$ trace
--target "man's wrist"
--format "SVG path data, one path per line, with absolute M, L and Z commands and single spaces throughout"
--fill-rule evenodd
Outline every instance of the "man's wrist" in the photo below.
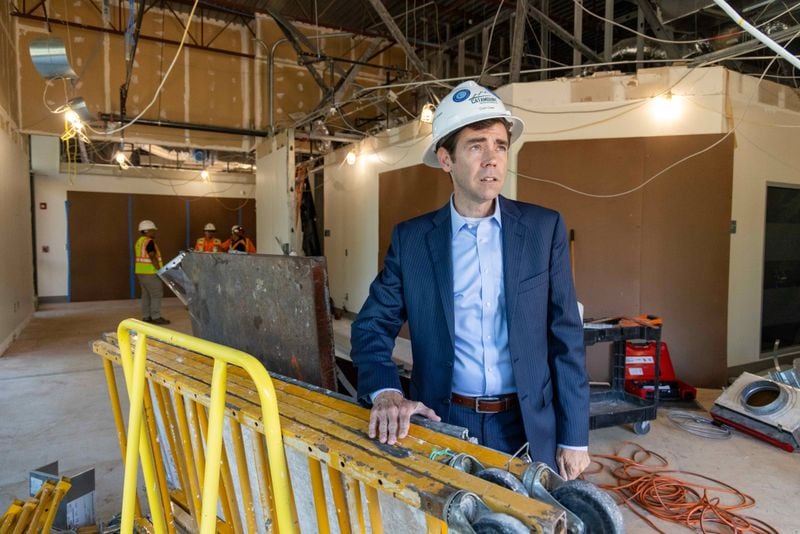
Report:
M 403 394 L 401 390 L 394 388 L 382 388 L 371 393 L 370 396 L 370 402 L 374 404 L 376 398 L 381 394 L 387 392 L 396 392 L 400 394 L 402 396 Z
M 588 451 L 588 446 L 577 446 L 558 444 L 558 447 L 564 449 L 580 451 Z

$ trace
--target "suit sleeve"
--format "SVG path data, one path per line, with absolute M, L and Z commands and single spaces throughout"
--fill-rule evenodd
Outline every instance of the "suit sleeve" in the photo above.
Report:
M 583 340 L 583 325 L 578 313 L 577 302 L 572 276 L 566 230 L 562 217 L 559 214 L 555 227 L 550 258 L 550 288 L 548 312 L 548 356 L 554 392 L 553 401 L 556 415 L 557 443 L 570 446 L 584 446 L 588 445 L 589 419 L 589 384 L 585 361 L 585 352 Z
M 370 393 L 385 388 L 402 390 L 397 369 L 391 358 L 395 343 L 395 339 L 406 318 L 406 311 L 403 293 L 403 280 L 399 255 L 400 251 L 400 242 L 399 229 L 395 227 L 392 234 L 391 244 L 385 257 L 383 269 L 371 284 L 368 297 L 351 328 L 351 358 L 358 371 L 358 397 L 361 402 L 370 405 Z

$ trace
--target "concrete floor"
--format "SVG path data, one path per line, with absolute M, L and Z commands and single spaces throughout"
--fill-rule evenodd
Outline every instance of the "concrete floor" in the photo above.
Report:
M 96 471 L 96 510 L 98 520 L 107 520 L 121 509 L 122 465 L 100 357 L 92 354 L 89 343 L 104 332 L 113 331 L 121 319 L 139 316 L 138 301 L 112 301 L 95 303 L 54 304 L 42 306 L 28 326 L 0 360 L 0 514 L 12 499 L 26 496 L 28 471 L 58 459 L 62 471 L 73 472 L 93 467 Z M 710 440 L 689 434 L 673 426 L 665 416 L 672 406 L 664 406 L 646 436 L 637 436 L 627 427 L 613 427 L 592 431 L 590 438 L 591 453 L 615 453 L 624 441 L 633 441 L 666 457 L 672 468 L 695 472 L 721 480 L 754 497 L 757 504 L 743 513 L 764 520 L 782 533 L 800 533 L 800 518 L 796 509 L 800 496 L 800 454 L 790 454 L 739 433 L 725 441 Z M 191 330 L 188 314 L 176 299 L 166 299 L 163 314 L 173 321 L 172 328 L 186 332 Z M 628 532 L 648 532 L 652 529 L 626 509 L 622 509 Z M 698 402 L 689 407 L 699 410 L 710 408 L 719 391 L 701 390 Z M 664 532 L 685 532 L 684 528 L 654 520 Z

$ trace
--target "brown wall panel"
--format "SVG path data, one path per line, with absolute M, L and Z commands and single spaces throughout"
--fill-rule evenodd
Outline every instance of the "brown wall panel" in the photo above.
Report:
M 448 201 L 452 192 L 452 181 L 450 175 L 439 169 L 435 169 L 422 164 L 379 174 L 379 234 L 378 269 L 383 269 L 383 260 L 390 243 L 392 231 L 395 225 L 403 221 L 440 208 Z M 404 325 L 399 335 L 407 339 L 410 338 L 407 325 Z
M 221 240 L 227 239 L 231 226 L 239 222 L 239 208 L 242 213 L 241 219 L 250 237 L 255 241 L 255 200 L 225 199 L 198 197 L 80 192 L 69 191 L 68 196 L 69 203 L 70 275 L 70 295 L 72 301 L 92 301 L 130 298 L 131 252 L 130 242 L 135 243 L 139 236 L 138 223 L 144 219 L 153 220 L 158 228 L 156 238 L 164 263 L 187 247 L 187 230 L 190 247 L 201 234 L 205 222 L 215 222 Z M 135 297 L 140 295 L 138 283 L 134 283 Z M 187 209 L 189 216 L 189 226 L 187 229 Z M 173 295 L 165 289 L 165 296 Z
M 226 198 L 198 198 L 190 200 L 190 244 L 193 248 L 196 239 L 202 237 L 204 225 L 209 222 L 215 224 L 217 231 L 216 235 L 221 241 L 225 241 L 230 235 L 230 230 L 233 225 L 239 224 L 239 208 L 242 212 L 241 224 L 245 227 L 246 234 L 256 245 L 255 201 L 251 199 L 245 200 Z
M 724 142 L 714 149 L 690 159 L 661 176 L 642 189 L 617 198 L 603 199 L 580 195 L 557 186 L 519 177 L 518 199 L 557 209 L 563 214 L 568 228 L 575 230 L 576 285 L 579 299 L 585 304 L 587 317 L 652 313 L 665 318 L 664 338 L 668 343 L 676 372 L 681 379 L 699 386 L 719 386 L 725 381 L 725 370 L 730 208 L 732 176 L 732 142 Z M 676 161 L 711 145 L 719 135 L 564 141 L 528 143 L 519 151 L 519 172 L 524 175 L 545 178 L 591 194 L 611 194 L 629 190 Z M 592 347 L 588 352 L 588 366 L 593 379 L 600 380 L 608 378 L 608 347 Z
M 440 208 L 448 201 L 452 192 L 452 182 L 449 175 L 440 169 L 435 169 L 422 164 L 379 174 L 379 247 L 378 268 L 382 269 L 384 257 L 390 243 L 392 230 L 397 223 Z
M 688 160 L 660 177 L 643 190 L 645 210 L 642 217 L 643 225 L 641 303 L 642 310 L 654 309 L 665 318 L 664 334 L 668 342 L 678 376 L 697 385 L 721 387 L 727 384 L 727 320 L 733 157 L 733 140 L 732 136 L 702 155 Z M 720 135 L 695 136 L 647 139 L 645 176 L 651 176 L 671 164 L 719 141 Z
M 71 300 L 76 301 L 104 300 L 110 298 L 126 298 L 129 294 L 130 256 L 128 242 L 128 195 L 68 191 L 69 215 L 69 262 L 70 292 Z

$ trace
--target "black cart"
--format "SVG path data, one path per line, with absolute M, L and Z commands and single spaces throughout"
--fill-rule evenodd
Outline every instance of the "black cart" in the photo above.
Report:
M 642 324 L 634 326 L 622 325 L 617 319 L 609 322 L 588 323 L 584 325 L 584 345 L 589 346 L 598 343 L 612 343 L 611 368 L 611 378 L 610 385 L 592 386 L 590 400 L 590 429 L 601 428 L 631 423 L 636 434 L 645 435 L 650 429 L 649 421 L 656 418 L 659 395 L 659 369 L 661 327 Z M 626 341 L 655 341 L 655 379 L 652 399 L 643 399 L 625 392 Z

